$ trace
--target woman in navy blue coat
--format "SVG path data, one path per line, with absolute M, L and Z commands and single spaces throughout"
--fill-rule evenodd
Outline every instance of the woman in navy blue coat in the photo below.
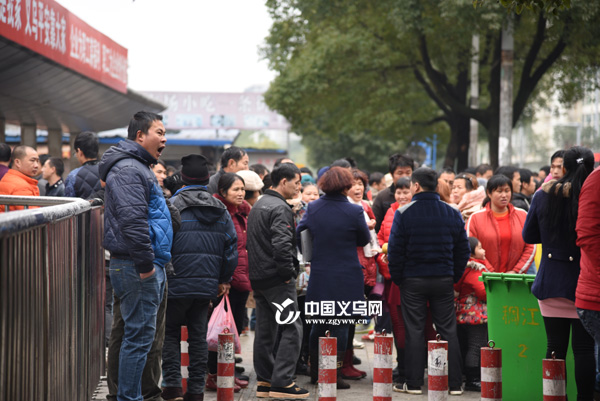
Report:
M 363 269 L 359 262 L 356 248 L 367 245 L 370 240 L 370 233 L 365 220 L 363 208 L 348 201 L 347 194 L 354 181 L 351 171 L 340 167 L 333 167 L 323 175 L 319 181 L 319 187 L 326 195 L 310 203 L 304 216 L 297 228 L 298 238 L 301 238 L 301 232 L 308 229 L 312 236 L 312 249 L 311 272 L 306 298 L 306 303 L 314 302 L 318 304 L 319 310 L 316 317 L 307 314 L 307 318 L 339 319 L 352 318 L 354 301 L 364 301 L 364 280 Z M 311 380 L 315 383 L 317 376 L 318 338 L 329 330 L 332 336 L 337 337 L 338 373 L 338 388 L 349 388 L 349 385 L 341 380 L 340 369 L 348 340 L 348 330 L 351 324 L 314 324 L 310 334 Z M 335 307 L 332 313 L 320 309 L 326 301 L 334 302 Z
M 542 185 L 542 190 L 538 191 L 533 198 L 522 232 L 524 241 L 531 244 L 541 243 L 543 252 L 540 267 L 532 287 L 532 293 L 538 300 L 547 335 L 547 346 L 546 359 L 556 352 L 556 359 L 565 359 L 570 335 L 575 363 L 575 381 L 577 385 L 577 400 L 592 400 L 594 393 L 595 372 L 594 341 L 584 328 L 578 316 L 575 304 L 575 295 L 580 269 L 580 250 L 577 246 L 575 226 L 577 221 L 579 194 L 585 180 L 592 171 L 594 164 L 594 156 L 591 150 L 576 145 L 565 152 L 563 160 L 566 173 L 560 180 L 552 180 Z

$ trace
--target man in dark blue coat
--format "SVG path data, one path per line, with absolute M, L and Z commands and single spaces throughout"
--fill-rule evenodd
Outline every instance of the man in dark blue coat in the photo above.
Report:
M 406 350 L 405 357 L 406 383 L 402 386 L 395 386 L 393 390 L 413 394 L 422 394 L 421 387 L 424 383 L 425 339 L 424 333 L 428 304 L 431 311 L 434 324 L 442 339 L 448 341 L 449 380 L 450 394 L 457 395 L 462 394 L 462 375 L 460 362 L 461 358 L 456 329 L 453 284 L 460 280 L 470 255 L 470 250 L 464 226 L 464 222 L 459 212 L 441 200 L 436 192 L 437 184 L 437 175 L 434 170 L 427 168 L 419 168 L 413 172 L 411 179 L 412 202 L 398 209 L 395 214 L 388 245 L 389 270 L 393 280 L 401 289 L 401 308 L 406 331 Z
M 190 361 L 189 369 L 188 388 L 184 400 L 189 401 L 203 400 L 206 375 L 208 354 L 206 337 L 208 308 L 210 300 L 227 293 L 232 275 L 237 265 L 238 256 L 236 231 L 226 206 L 208 193 L 206 185 L 209 181 L 208 161 L 203 155 L 189 155 L 182 158 L 181 176 L 185 186 L 175 193 L 171 201 L 181 214 L 182 226 L 175 236 L 172 250 L 174 274 L 169 276 L 167 315 L 163 356 L 163 373 L 164 387 L 162 397 L 166 400 L 182 398 L 180 340 L 181 326 L 187 325 Z
M 101 179 L 106 182 L 105 193 L 105 225 L 104 247 L 111 252 L 110 275 L 115 294 L 120 300 L 120 309 L 124 322 L 123 340 L 120 348 L 117 401 L 142 401 L 141 388 L 142 371 L 155 336 L 157 312 L 163 297 L 166 280 L 164 266 L 171 258 L 173 235 L 171 216 L 161 189 L 150 166 L 156 163 L 166 144 L 165 129 L 160 115 L 148 112 L 137 112 L 129 123 L 128 138 L 105 152 L 99 166 Z

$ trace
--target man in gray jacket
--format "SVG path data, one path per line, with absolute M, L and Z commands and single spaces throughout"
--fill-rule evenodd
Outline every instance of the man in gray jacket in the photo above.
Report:
M 247 246 L 249 261 L 249 273 L 256 303 L 256 329 L 254 345 L 254 366 L 257 376 L 257 398 L 270 397 L 276 399 L 300 399 L 309 397 L 309 392 L 297 386 L 293 381 L 296 363 L 299 357 L 302 335 L 302 323 L 299 318 L 295 280 L 298 273 L 298 262 L 296 256 L 295 224 L 291 207 L 285 200 L 296 198 L 300 190 L 301 171 L 292 163 L 283 163 L 271 173 L 273 189 L 267 190 L 262 198 L 257 201 L 248 216 L 248 234 Z M 271 355 L 276 338 L 278 326 L 282 334 L 276 356 Z

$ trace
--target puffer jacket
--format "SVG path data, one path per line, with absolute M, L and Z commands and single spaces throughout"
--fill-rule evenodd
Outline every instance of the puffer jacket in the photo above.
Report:
M 493 272 L 504 273 L 526 273 L 534 259 L 536 246 L 534 245 L 525 243 L 522 236 L 522 230 L 526 220 L 527 214 L 524 210 L 516 208 L 511 204 L 508 204 L 508 209 L 511 232 L 510 250 L 508 262 L 508 271 L 502 271 L 500 260 L 501 255 L 500 232 L 499 226 L 489 203 L 488 203 L 485 208 L 472 214 L 466 225 L 467 236 L 476 237 L 481 243 L 486 252 L 486 257 L 495 270 Z
M 231 286 L 238 291 L 252 291 L 248 271 L 248 254 L 246 246 L 247 242 L 247 218 L 251 208 L 249 204 L 244 200 L 240 206 L 236 207 L 225 201 L 225 200 L 220 194 L 214 194 L 213 196 L 222 202 L 226 207 L 233 221 L 237 237 L 237 249 L 238 255 L 237 264 L 231 282 Z
M 399 207 L 399 202 L 394 202 L 387 211 L 380 227 L 379 231 L 377 235 L 378 241 L 380 246 L 382 246 L 388 242 L 394 218 L 395 213 Z M 382 274 L 386 280 L 391 280 L 388 264 L 382 260 L 383 253 L 378 255 L 377 260 L 378 265 L 380 274 Z
M 86 162 L 80 167 L 70 172 L 65 181 L 65 196 L 68 197 L 81 197 L 79 198 L 87 199 L 101 188 L 99 166 L 99 160 L 91 160 Z
M 172 204 L 179 210 L 182 220 L 182 224 L 179 230 L 175 235 L 172 252 L 173 258 L 174 275 L 168 275 L 168 298 L 192 298 L 213 299 L 217 298 L 218 284 L 229 282 L 238 262 L 237 239 L 234 225 L 224 204 L 210 195 L 204 186 L 192 185 L 180 189 L 171 199 Z
M 264 195 L 257 201 L 250 211 L 248 219 L 248 231 L 247 242 L 249 275 L 251 283 L 253 289 L 257 290 L 271 288 L 298 276 L 299 264 L 297 258 L 295 223 L 292 208 L 280 194 L 273 190 L 266 190 Z
M 414 277 L 451 276 L 456 283 L 461 278 L 470 255 L 470 250 L 461 215 L 457 210 L 440 200 L 440 196 L 434 192 L 421 192 L 414 195 L 411 202 L 396 211 L 388 243 L 388 250 L 389 268 L 392 279 L 399 286 L 404 278 Z
M 161 189 L 150 166 L 158 161 L 140 145 L 132 140 L 123 140 L 117 146 L 113 146 L 105 152 L 99 166 L 101 180 L 106 181 L 105 194 L 105 215 L 104 222 L 105 232 L 103 245 L 114 256 L 133 260 L 139 273 L 151 272 L 155 264 L 163 268 L 170 259 L 173 236 L 171 216 Z
M 0 181 L 0 194 L 4 195 L 27 196 L 39 196 L 40 194 L 38 186 L 37 187 L 38 181 L 14 169 L 9 169 Z M 25 206 L 20 206 L 14 205 L 9 208 L 10 211 L 23 210 Z M 32 206 L 29 208 L 39 208 L 36 206 Z M 0 212 L 0 213 L 4 212 L 4 207 Z

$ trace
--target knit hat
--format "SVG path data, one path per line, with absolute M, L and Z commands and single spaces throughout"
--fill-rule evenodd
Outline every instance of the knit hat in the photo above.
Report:
M 210 177 L 207 164 L 208 164 L 208 160 L 204 156 L 196 154 L 192 154 L 186 156 L 181 159 L 182 166 L 181 173 L 182 182 L 187 185 L 208 185 Z
M 241 170 L 235 173 L 240 176 L 244 180 L 245 186 L 245 190 L 250 191 L 258 191 L 262 189 L 264 185 L 263 181 L 261 180 L 260 176 L 253 171 L 249 170 Z

